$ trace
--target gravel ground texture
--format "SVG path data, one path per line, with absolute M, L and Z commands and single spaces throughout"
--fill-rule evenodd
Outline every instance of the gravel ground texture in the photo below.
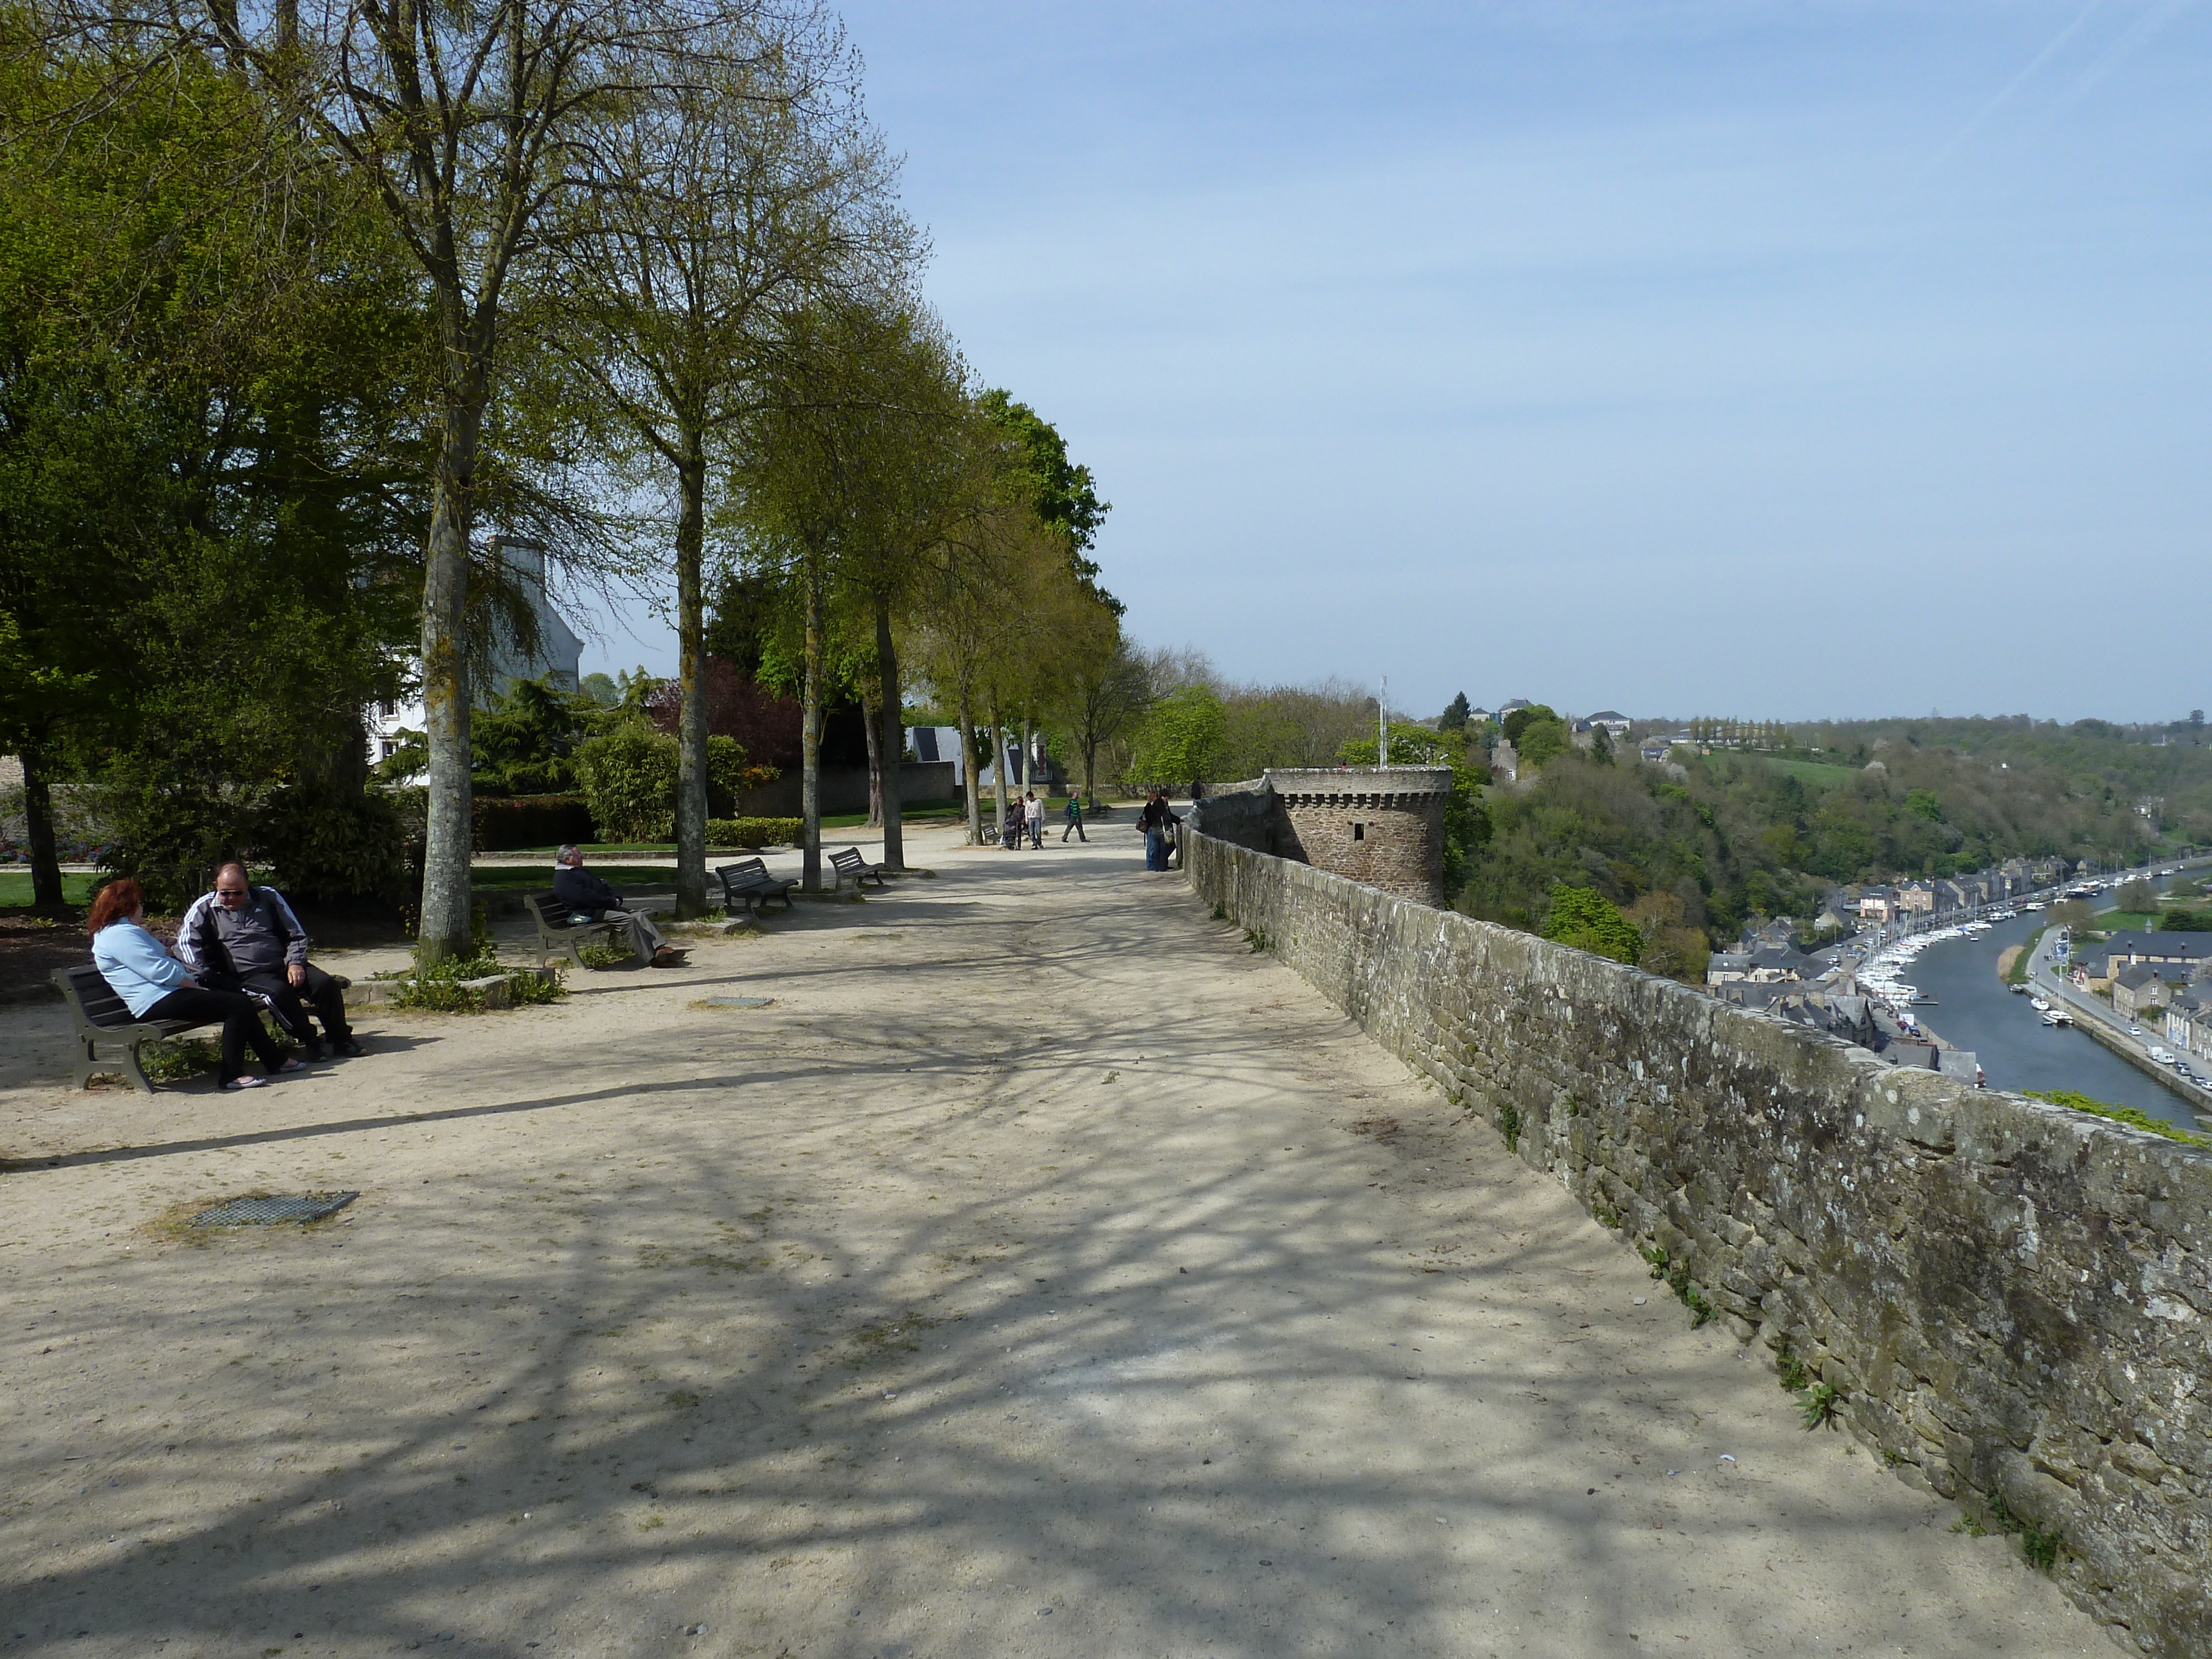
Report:
M 803 903 L 754 937 L 701 939 L 686 968 L 586 973 L 560 1005 L 477 1017 L 365 1012 L 369 1054 L 249 1092 L 70 1091 L 60 1006 L 0 1008 L 0 1654 L 728 1656 L 973 1659 L 975 1656 L 2106 1655 L 2119 1650 L 2003 1539 L 1954 1533 L 1957 1510 L 1899 1481 L 1842 1433 L 1806 1431 L 1762 1354 L 1688 1318 L 1628 1249 L 1166 875 L 1148 875 L 1126 825 L 1080 846 L 1008 854 L 925 831 L 908 856 L 936 871 L 856 903 Z M 210 1233 L 185 1218 L 225 1196 L 337 1190 L 361 1195 L 329 1222 Z M 325 961 L 358 976 L 389 962 L 360 953 Z

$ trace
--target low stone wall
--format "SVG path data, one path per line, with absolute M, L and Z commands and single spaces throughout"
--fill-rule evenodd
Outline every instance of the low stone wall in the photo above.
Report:
M 1901 1473 L 2057 1549 L 2053 1571 L 2075 1598 L 2148 1654 L 2201 1659 L 2212 1642 L 2212 1154 L 2158 1137 L 1927 1073 L 1883 1067 L 1868 1054 L 1602 959 L 1401 898 L 1207 835 L 1189 836 L 1186 878 L 1359 1022 L 1642 1250 L 1662 1250 L 1741 1339 L 1759 1338 L 1836 1391 L 1838 1416 Z

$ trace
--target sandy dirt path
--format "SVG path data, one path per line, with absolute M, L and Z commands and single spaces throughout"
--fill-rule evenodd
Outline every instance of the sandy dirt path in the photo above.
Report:
M 704 945 L 684 970 L 593 973 L 563 1005 L 477 1018 L 370 1014 L 371 1055 L 244 1096 L 69 1091 L 58 1006 L 0 1010 L 0 1653 L 80 1655 L 904 1656 L 2105 1655 L 2117 1648 L 2000 1539 L 1954 1534 L 1954 1510 L 1899 1483 L 1842 1434 L 1803 1431 L 1767 1364 L 1686 1315 L 1613 1238 L 1166 877 L 1147 877 L 1127 832 L 1082 848 L 969 853 L 932 834 L 915 852 L 940 872 L 862 903 L 804 906 L 763 938 Z M 174 1207 L 244 1190 L 360 1190 L 334 1222 L 178 1242 L 151 1225 Z

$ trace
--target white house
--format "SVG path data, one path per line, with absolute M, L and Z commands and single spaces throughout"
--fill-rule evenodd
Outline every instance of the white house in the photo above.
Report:
M 538 649 L 526 653 L 504 626 L 495 631 L 491 662 L 471 686 L 473 702 L 488 707 L 500 701 L 517 680 L 544 678 L 556 687 L 572 692 L 580 690 L 581 640 L 550 602 L 543 549 L 533 544 L 495 538 L 491 542 L 527 597 L 536 623 Z M 418 696 L 414 701 L 380 704 L 371 714 L 369 746 L 372 763 L 387 758 L 398 746 L 402 730 L 423 730 L 426 710 Z

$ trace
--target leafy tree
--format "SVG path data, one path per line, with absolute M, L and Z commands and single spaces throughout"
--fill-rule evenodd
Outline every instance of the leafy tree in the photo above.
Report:
M 1055 428 L 1027 404 L 1013 401 L 1007 391 L 994 389 L 984 392 L 978 401 L 982 416 L 1013 441 L 1006 469 L 1011 494 L 1029 506 L 1038 521 L 1065 538 L 1069 568 L 1087 592 L 1119 619 L 1126 607 L 1097 584 L 1101 567 L 1086 556 L 1111 505 L 1097 499 L 1090 468 L 1069 461 L 1065 441 Z
M 2051 926 L 2077 933 L 2091 928 L 2095 921 L 2095 913 L 2092 906 L 2084 900 L 2072 899 L 2054 902 L 2046 913 L 2046 918 Z
M 1934 792 L 1922 787 L 1907 790 L 1903 805 L 1905 811 L 1932 823 L 1941 823 L 1943 816 L 1941 802 Z
M 1102 623 L 1087 637 L 1079 639 L 1057 666 L 1055 708 L 1072 748 L 1082 761 L 1082 792 L 1095 807 L 1098 750 L 1134 728 L 1154 702 L 1154 689 L 1148 665 L 1121 634 L 1112 616 L 1100 608 Z
M 728 22 L 709 40 L 695 40 L 692 71 L 630 111 L 595 149 L 572 280 L 550 326 L 576 378 L 618 418 L 625 436 L 665 476 L 676 505 L 672 552 L 679 657 L 677 915 L 694 917 L 706 908 L 707 741 L 704 550 L 711 485 L 728 474 L 718 460 L 765 396 L 785 315 L 824 289 L 895 282 L 911 255 L 913 234 L 890 199 L 890 166 L 858 108 L 854 68 L 839 31 L 817 15 L 797 27 L 763 33 L 756 19 Z M 885 862 L 897 864 L 895 826 Z
M 1542 933 L 1544 938 L 1632 965 L 1638 963 L 1644 942 L 1636 927 L 1625 918 L 1618 907 L 1594 889 L 1568 886 L 1563 884 L 1554 885 Z
M 2151 882 L 2142 880 L 2133 880 L 2122 884 L 2115 896 L 2118 909 L 2133 912 L 2148 912 L 2155 909 L 2159 903 L 2157 890 Z
M 1449 732 L 1462 732 L 1467 726 L 1473 709 L 1465 692 L 1456 693 L 1439 719 L 1439 730 Z
M 1146 716 L 1134 743 L 1127 774 L 1130 782 L 1140 786 L 1188 783 L 1221 777 L 1220 764 L 1225 756 L 1226 714 L 1218 697 L 1209 687 L 1187 686 L 1167 695 Z
M 1523 767 L 1538 769 L 1571 750 L 1571 738 L 1565 720 L 1555 717 L 1533 719 L 1522 723 L 1519 737 L 1515 741 L 1516 752 Z M 1515 719 L 1531 711 L 1516 711 Z

